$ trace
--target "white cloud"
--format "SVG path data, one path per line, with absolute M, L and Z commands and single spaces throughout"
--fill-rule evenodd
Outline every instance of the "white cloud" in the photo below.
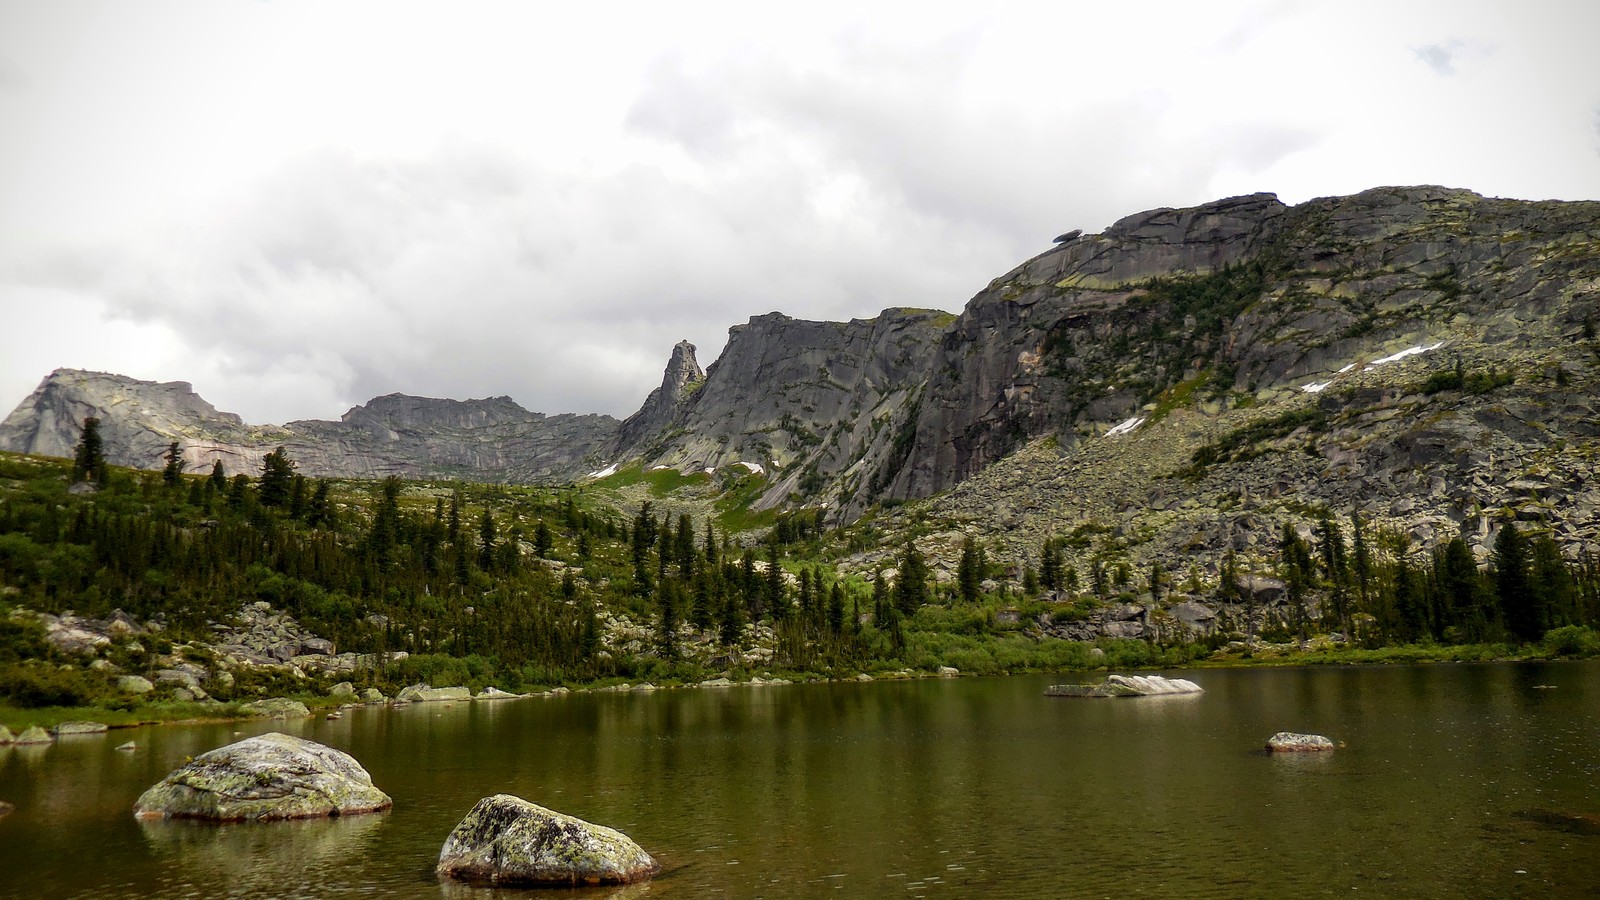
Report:
M 773 309 L 813 319 L 869 316 L 890 305 L 959 308 L 973 292 L 1071 227 L 1096 230 L 1131 212 L 1271 189 L 1291 202 L 1390 183 L 1445 183 L 1508 197 L 1600 197 L 1600 63 L 1585 45 L 1600 28 L 1600 7 L 1536 4 L 1524 15 L 1495 3 L 1194 3 L 862 6 L 854 4 L 519 4 L 108 2 L 0 6 L 0 75 L 27 72 L 27 88 L 0 94 L 0 309 L 13 326 L 0 339 L 0 408 L 18 400 L 53 366 L 76 365 L 192 382 L 205 397 L 256 422 L 339 415 L 345 407 L 391 391 L 459 397 L 507 394 L 535 410 L 630 413 L 656 383 L 672 344 L 688 337 L 709 364 L 730 326 Z

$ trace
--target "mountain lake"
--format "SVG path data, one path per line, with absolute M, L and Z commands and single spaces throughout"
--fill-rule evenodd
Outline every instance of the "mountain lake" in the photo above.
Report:
M 0 895 L 27 897 L 580 897 L 655 898 L 742 897 L 1556 897 L 1600 895 L 1600 661 L 1555 663 L 1193 670 L 1171 673 L 1200 683 L 1201 695 L 1094 700 L 1046 698 L 1046 686 L 1100 676 L 1038 675 L 592 693 L 511 701 L 355 708 L 342 718 L 141 727 L 67 738 L 45 747 L 0 747 L 0 798 L 17 806 L 0 820 Z M 273 729 L 300 735 L 352 753 L 395 802 L 390 812 L 328 820 L 228 825 L 134 820 L 135 797 L 195 754 Z M 657 857 L 666 871 L 653 882 L 623 888 L 521 892 L 440 884 L 432 870 L 444 837 L 479 798 L 502 791 L 622 831 Z M 1282 730 L 1322 733 L 1340 744 L 1331 754 L 1268 754 L 1266 738 Z

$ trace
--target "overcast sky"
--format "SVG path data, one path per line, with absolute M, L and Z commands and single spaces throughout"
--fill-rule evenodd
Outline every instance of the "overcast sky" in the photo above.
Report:
M 774 309 L 803 318 L 848 319 L 903 305 L 959 310 L 975 292 L 1070 228 L 1097 230 L 1132 212 L 1266 190 L 1291 203 L 1386 184 L 1437 183 L 1515 198 L 1600 199 L 1600 4 L 1589 2 L 1191 2 L 981 4 L 336 2 L 0 0 L 0 415 L 12 408 L 53 368 L 67 366 L 192 383 L 205 398 L 256 423 L 330 417 L 387 392 L 461 398 L 508 394 L 533 411 L 631 413 L 656 383 L 674 342 L 689 338 L 709 365 L 733 325 Z

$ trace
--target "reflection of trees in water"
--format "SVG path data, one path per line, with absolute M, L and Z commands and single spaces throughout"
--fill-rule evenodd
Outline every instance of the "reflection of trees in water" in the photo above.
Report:
M 190 820 L 139 820 L 140 829 L 151 854 L 168 870 L 171 881 L 184 884 L 226 886 L 226 893 L 241 896 L 285 896 L 294 886 L 285 883 L 286 873 L 296 873 L 296 880 L 313 895 L 320 895 L 333 886 L 361 877 L 362 868 L 352 862 L 378 857 L 385 816 L 378 813 L 334 818 L 221 824 Z

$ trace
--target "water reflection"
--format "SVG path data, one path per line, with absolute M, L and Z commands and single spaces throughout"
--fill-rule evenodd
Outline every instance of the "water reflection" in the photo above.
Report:
M 667 867 L 668 875 L 648 885 L 579 893 L 580 897 L 814 896 L 818 893 L 1041 896 L 1274 896 L 1311 886 L 1325 893 L 1395 896 L 1571 895 L 1600 881 L 1600 838 L 1571 823 L 1600 812 L 1594 785 L 1600 776 L 1600 664 L 1527 668 L 1506 665 L 1194 672 L 1204 695 L 1079 702 L 1042 696 L 1058 676 L 910 681 L 582 695 L 560 699 L 349 710 L 344 719 L 167 728 L 0 755 L 0 796 L 19 806 L 0 826 L 0 868 L 37 894 L 187 896 L 442 896 L 458 900 L 531 895 L 436 883 L 431 870 L 444 837 L 480 797 L 503 791 L 629 833 Z M 266 730 L 292 730 L 355 755 L 397 804 L 388 814 L 331 821 L 223 827 L 181 823 L 136 824 L 128 811 L 135 796 L 193 754 Z M 1331 753 L 1270 755 L 1260 751 L 1268 736 L 1282 729 L 1320 733 L 1346 745 Z M 141 745 L 131 756 L 111 749 L 130 736 Z
M 311 885 L 334 885 L 348 881 L 352 861 L 384 858 L 381 845 L 384 813 L 333 818 L 222 824 L 180 820 L 138 820 L 138 827 L 150 853 L 171 880 L 196 885 L 225 885 L 231 895 L 280 896 L 286 886 L 285 873 L 296 873 L 296 880 Z

